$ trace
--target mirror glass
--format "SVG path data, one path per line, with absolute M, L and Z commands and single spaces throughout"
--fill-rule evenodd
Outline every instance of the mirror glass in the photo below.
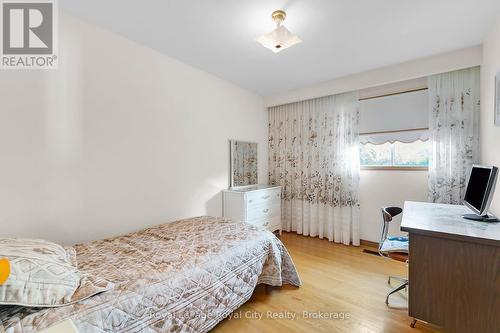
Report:
M 235 187 L 257 185 L 258 181 L 257 175 L 258 171 L 257 164 L 257 143 L 247 142 L 234 140 L 230 140 L 230 186 Z

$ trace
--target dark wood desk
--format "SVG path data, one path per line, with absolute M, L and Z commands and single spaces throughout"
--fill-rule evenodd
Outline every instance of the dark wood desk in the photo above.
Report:
M 401 230 L 409 233 L 409 316 L 440 326 L 447 332 L 474 333 L 500 332 L 500 223 L 488 223 L 465 220 L 460 217 L 463 213 L 471 213 L 465 206 L 414 202 L 405 202 L 401 226 Z

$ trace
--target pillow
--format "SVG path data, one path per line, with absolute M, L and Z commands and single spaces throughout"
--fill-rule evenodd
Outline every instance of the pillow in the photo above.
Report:
M 78 270 L 76 264 L 76 254 L 74 248 L 68 247 L 66 251 L 62 246 L 45 240 L 0 238 L 0 257 L 9 259 L 11 272 L 6 282 L 0 286 L 0 305 L 17 305 L 29 307 L 55 307 L 67 305 L 80 301 L 101 292 L 111 289 L 113 284 L 103 279 L 86 274 Z
M 397 252 L 408 253 L 409 246 L 408 237 L 388 237 L 383 243 L 380 249 L 381 252 L 384 253 Z

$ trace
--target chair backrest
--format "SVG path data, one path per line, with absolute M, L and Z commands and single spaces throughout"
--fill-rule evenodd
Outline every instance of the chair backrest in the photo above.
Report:
M 402 213 L 403 209 L 399 207 L 395 207 L 392 206 L 388 207 L 383 207 L 381 208 L 383 224 L 382 225 L 382 229 L 381 236 L 379 244 L 379 253 L 382 246 L 384 242 L 387 238 L 389 229 L 389 225 L 392 221 L 394 217 Z

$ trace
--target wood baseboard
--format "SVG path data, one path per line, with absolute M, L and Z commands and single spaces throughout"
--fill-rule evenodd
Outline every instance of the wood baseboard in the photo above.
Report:
M 376 248 L 374 249 L 378 249 L 379 243 L 377 242 L 370 241 L 361 239 L 360 242 L 361 245 Z

